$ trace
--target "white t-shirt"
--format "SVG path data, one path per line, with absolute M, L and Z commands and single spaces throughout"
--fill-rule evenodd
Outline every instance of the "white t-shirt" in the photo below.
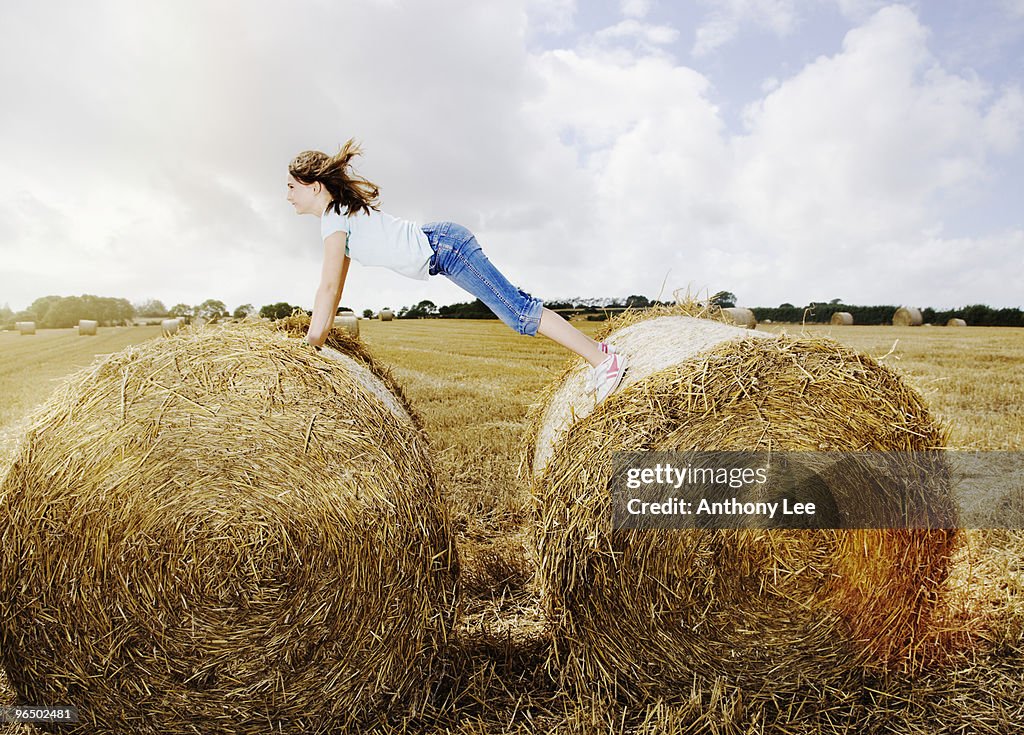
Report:
M 429 261 L 433 253 L 426 235 L 417 223 L 397 218 L 391 215 L 373 210 L 368 214 L 360 213 L 352 215 L 335 213 L 332 203 L 321 217 L 321 234 L 324 239 L 336 232 L 348 232 L 346 254 L 363 265 L 385 267 L 411 278 L 427 281 Z

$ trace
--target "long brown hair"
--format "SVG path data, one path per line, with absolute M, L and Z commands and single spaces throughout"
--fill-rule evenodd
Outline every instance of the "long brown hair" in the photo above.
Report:
M 305 151 L 297 155 L 290 163 L 288 169 L 290 174 L 297 180 L 307 186 L 318 181 L 325 187 L 334 200 L 327 208 L 333 207 L 336 213 L 341 214 L 340 207 L 344 206 L 348 215 L 380 209 L 375 202 L 379 197 L 379 190 L 376 185 L 350 171 L 350 162 L 356 156 L 361 154 L 361 148 L 350 138 L 333 157 L 319 151 Z

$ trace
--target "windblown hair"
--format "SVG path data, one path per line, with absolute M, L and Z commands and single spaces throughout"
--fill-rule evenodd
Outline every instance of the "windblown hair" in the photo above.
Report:
M 364 178 L 355 175 L 350 169 L 351 160 L 361 153 L 361 148 L 350 138 L 333 157 L 319 151 L 304 151 L 296 156 L 289 165 L 288 170 L 295 179 L 306 185 L 316 182 L 322 183 L 334 200 L 328 208 L 333 207 L 336 213 L 341 214 L 341 207 L 345 207 L 346 214 L 367 213 L 372 209 L 379 210 L 376 201 L 379 197 L 379 190 L 376 185 Z

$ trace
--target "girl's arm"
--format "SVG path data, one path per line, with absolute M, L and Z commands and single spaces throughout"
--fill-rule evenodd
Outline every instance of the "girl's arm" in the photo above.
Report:
M 321 280 L 315 299 L 313 311 L 306 339 L 312 346 L 322 346 L 333 324 L 333 320 L 340 301 L 350 261 L 345 252 L 347 240 L 347 232 L 338 232 L 328 236 L 324 241 L 325 246 Z

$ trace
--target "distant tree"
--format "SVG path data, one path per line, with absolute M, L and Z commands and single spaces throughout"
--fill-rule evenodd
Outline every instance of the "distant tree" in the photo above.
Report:
M 14 320 L 14 313 L 10 308 L 8 303 L 5 302 L 3 306 L 0 309 L 0 328 L 7 328 Z
M 128 324 L 136 313 L 135 308 L 126 298 L 117 298 L 103 297 L 97 299 L 97 314 L 96 318 L 103 324 L 109 325 L 118 324 Z
M 362 317 L 369 319 L 373 317 L 373 311 L 370 309 L 364 309 L 362 313 Z
M 726 291 L 721 291 L 710 297 L 709 302 L 714 305 L 724 308 L 736 307 L 737 298 L 734 293 Z
M 625 306 L 638 309 L 648 308 L 650 306 L 650 302 L 648 298 L 642 295 L 631 295 L 626 299 Z
M 828 302 L 830 306 L 831 305 L 837 305 L 842 303 L 842 299 L 836 298 Z
M 195 315 L 209 321 L 215 321 L 220 318 L 227 317 L 228 313 L 226 307 L 222 301 L 213 299 L 208 299 L 195 308 Z
M 262 306 L 259 312 L 260 317 L 263 317 L 276 320 L 290 316 L 295 308 L 286 302 L 279 302 L 274 304 Z
M 159 300 L 151 299 L 139 303 L 135 305 L 135 313 L 141 317 L 159 317 L 166 316 L 168 312 L 164 304 Z
M 84 311 L 82 298 L 75 296 L 61 298 L 50 306 L 41 322 L 41 326 L 51 328 L 68 328 L 76 325 L 83 316 Z
M 463 303 L 459 303 L 442 306 L 438 309 L 438 314 L 443 318 L 486 319 L 495 319 L 498 317 L 481 301 L 476 298 L 473 302 Z M 549 304 L 545 304 L 549 309 Z
M 420 318 L 438 316 L 438 311 L 436 305 L 431 300 L 424 300 L 411 307 L 403 307 L 397 315 L 400 318 Z
M 42 327 L 47 326 L 47 314 L 51 308 L 57 304 L 63 297 L 54 295 L 36 298 L 25 311 L 32 315 L 27 320 L 36 321 L 38 326 Z
M 191 317 L 195 316 L 193 307 L 183 303 L 178 303 L 169 310 L 168 315 L 172 317 Z
M 256 313 L 256 308 L 251 304 L 247 303 L 237 307 L 232 314 L 232 317 L 236 319 L 243 319 Z
M 792 309 L 796 307 L 792 304 L 787 302 L 780 304 L 779 308 L 782 309 Z

